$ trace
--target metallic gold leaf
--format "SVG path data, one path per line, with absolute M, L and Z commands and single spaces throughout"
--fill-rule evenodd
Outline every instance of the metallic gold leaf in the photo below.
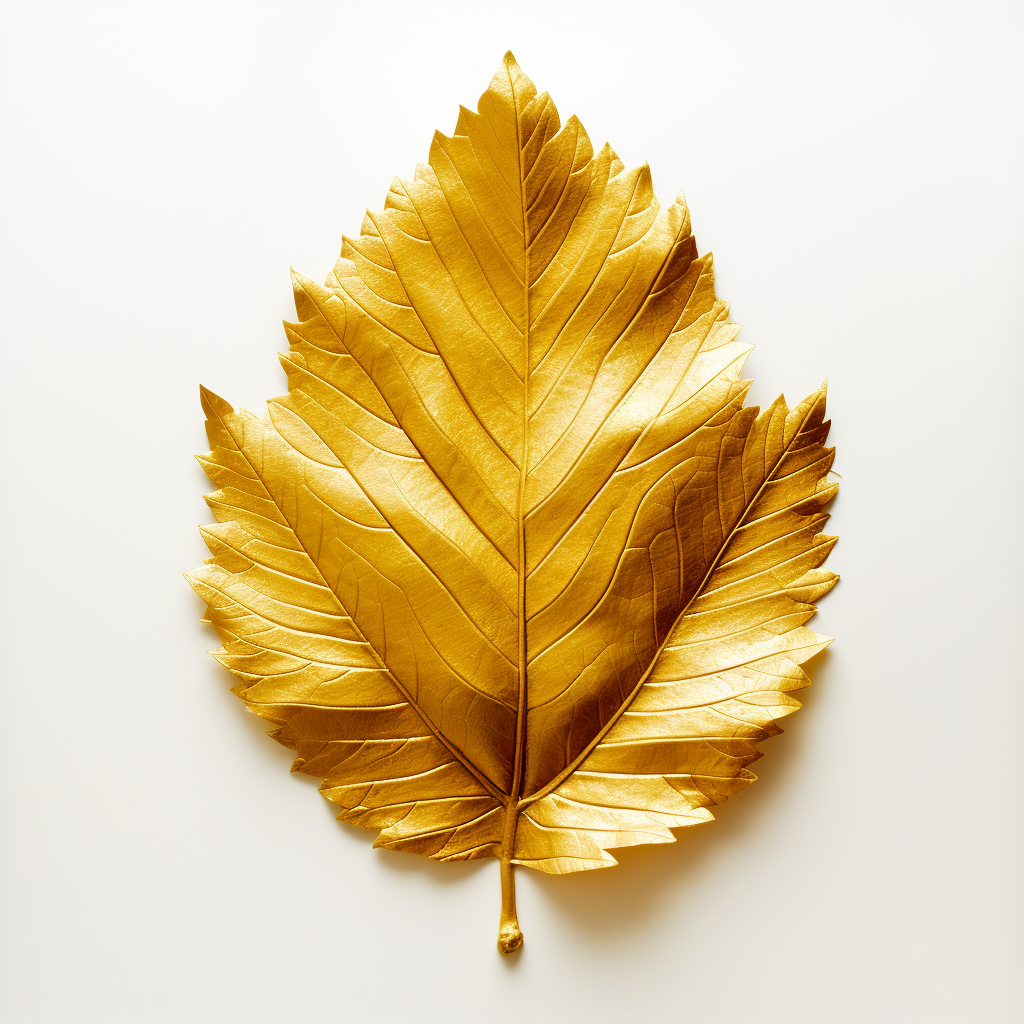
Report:
M 745 407 L 740 369 L 748 352 L 714 289 L 711 256 L 698 257 L 683 198 L 661 210 L 646 167 L 627 171 L 608 145 L 596 153 L 575 117 L 562 126 L 552 101 L 524 77 L 510 53 L 474 112 L 462 109 L 453 136 L 437 135 L 412 181 L 394 179 L 381 213 L 369 213 L 323 286 L 295 275 L 296 324 L 287 324 L 289 394 L 270 402 L 268 419 L 237 411 L 204 388 L 202 396 L 212 451 L 200 460 L 218 489 L 207 497 L 218 524 L 203 531 L 213 557 L 190 577 L 224 646 L 215 656 L 241 680 L 234 690 L 296 754 L 295 769 L 323 779 L 321 790 L 348 822 L 380 830 L 376 845 L 446 860 L 500 857 L 504 899 L 498 947 L 509 953 L 523 941 L 515 915 L 513 864 L 562 873 L 614 864 L 610 848 L 673 840 L 672 829 L 711 819 L 710 808 L 749 783 L 759 741 L 780 731 L 776 721 L 800 706 L 790 693 L 810 682 L 799 665 L 830 642 L 804 626 L 836 577 L 820 568 L 835 540 L 820 533 L 832 495 L 824 387 L 790 411 L 781 399 L 764 412 Z

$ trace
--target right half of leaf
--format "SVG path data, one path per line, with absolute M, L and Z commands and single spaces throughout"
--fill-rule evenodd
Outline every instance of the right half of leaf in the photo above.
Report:
M 814 602 L 834 585 L 838 577 L 820 568 L 837 539 L 820 532 L 829 515 L 823 510 L 838 488 L 827 480 L 834 450 L 826 447 L 825 386 L 790 411 L 781 398 L 750 423 L 738 472 L 743 486 L 719 487 L 720 513 L 735 520 L 737 502 L 743 508 L 703 583 L 675 623 L 649 669 L 619 713 L 560 778 L 524 801 L 517 832 L 516 863 L 558 873 L 615 864 L 608 848 L 674 840 L 670 829 L 712 819 L 709 809 L 756 779 L 747 766 L 759 757 L 758 742 L 781 731 L 776 721 L 801 706 L 791 693 L 811 682 L 799 666 L 831 642 L 803 625 L 815 612 Z

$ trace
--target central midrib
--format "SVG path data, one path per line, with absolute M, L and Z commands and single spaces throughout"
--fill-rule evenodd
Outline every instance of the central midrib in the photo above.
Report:
M 523 512 L 525 493 L 528 455 L 529 379 L 530 284 L 529 263 L 529 242 L 519 103 L 516 87 L 509 73 L 509 82 L 513 100 L 513 109 L 516 125 L 516 147 L 522 222 L 523 254 L 523 290 L 522 395 L 522 438 L 516 511 L 518 538 L 518 597 L 517 602 L 519 667 L 518 676 L 518 696 L 512 785 L 507 805 L 502 854 L 502 860 L 512 860 L 514 856 L 519 800 L 521 796 L 526 733 L 527 693 L 525 524 Z

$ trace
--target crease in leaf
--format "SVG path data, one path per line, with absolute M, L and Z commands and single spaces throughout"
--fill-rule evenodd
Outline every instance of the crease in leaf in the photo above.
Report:
M 499 948 L 507 954 L 523 942 L 515 912 L 514 865 L 559 873 L 614 865 L 615 848 L 673 840 L 673 829 L 712 819 L 711 808 L 753 781 L 758 742 L 781 731 L 777 721 L 801 706 L 790 694 L 810 682 L 800 666 L 830 642 L 804 625 L 838 577 L 821 568 L 836 539 L 822 533 L 833 495 L 824 386 L 790 410 L 781 398 L 763 411 L 742 405 L 750 383 L 739 376 L 748 351 L 715 291 L 711 255 L 698 256 L 683 196 L 664 209 L 654 197 L 648 167 L 628 171 L 607 144 L 596 153 L 578 119 L 565 123 L 508 54 L 474 113 L 462 107 L 453 136 L 437 135 L 411 180 L 394 179 L 381 212 L 368 214 L 323 285 L 294 274 L 297 323 L 286 323 L 288 389 L 260 419 L 202 389 L 211 451 L 199 459 L 217 489 L 207 499 L 217 523 L 202 530 L 213 557 L 189 578 L 222 642 L 214 656 L 240 679 L 235 691 L 296 755 L 293 769 L 314 776 L 343 819 L 379 832 L 375 845 L 446 860 L 498 857 L 502 884 Z

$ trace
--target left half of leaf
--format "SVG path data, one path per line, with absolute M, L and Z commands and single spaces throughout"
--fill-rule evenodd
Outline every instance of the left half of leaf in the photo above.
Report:
M 213 556 L 187 579 L 207 605 L 207 616 L 223 644 L 213 655 L 242 681 L 233 690 L 253 712 L 277 726 L 270 735 L 297 753 L 293 769 L 321 778 L 323 795 L 341 807 L 339 817 L 362 827 L 382 829 L 375 845 L 451 861 L 499 855 L 504 821 L 504 795 L 441 734 L 369 642 L 327 578 L 332 560 L 320 554 L 332 541 L 313 510 L 326 498 L 362 531 L 387 531 L 387 525 L 367 502 L 361 506 L 343 468 L 322 473 L 284 442 L 271 422 L 236 410 L 204 388 L 202 396 L 211 451 L 199 460 L 218 489 L 206 497 L 218 523 L 201 531 Z M 373 580 L 367 579 L 359 600 L 373 604 Z

